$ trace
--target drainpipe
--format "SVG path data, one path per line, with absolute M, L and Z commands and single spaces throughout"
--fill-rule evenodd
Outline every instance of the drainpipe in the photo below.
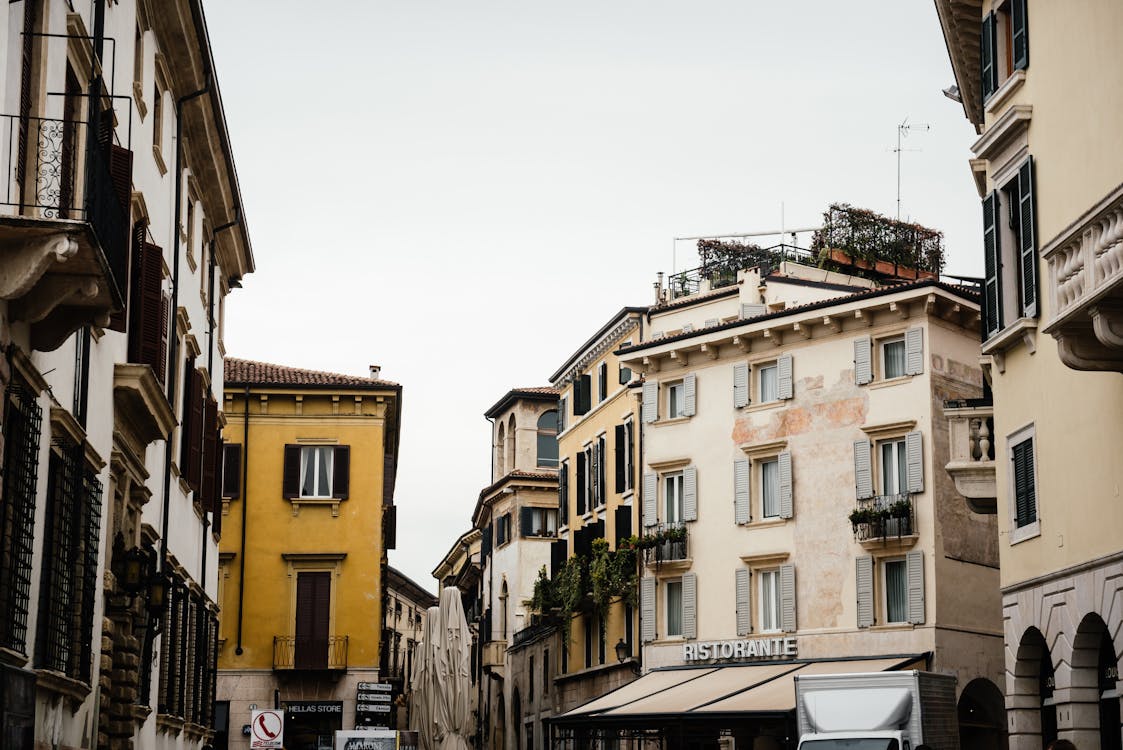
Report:
M 246 549 L 248 490 L 249 420 L 249 406 L 250 388 L 248 384 L 244 388 L 243 417 L 242 472 L 241 481 L 241 487 L 242 511 L 241 515 L 239 575 L 237 633 L 235 655 L 243 655 L 242 639 L 243 631 L 243 615 Z
M 642 489 L 642 468 L 644 464 L 644 439 L 646 424 L 643 419 L 642 406 L 642 387 L 637 411 L 639 427 L 638 463 L 641 468 L 640 477 Z M 639 606 L 637 619 L 639 626 L 636 641 L 638 646 L 636 650 L 637 668 L 642 672 L 644 646 L 642 637 L 643 627 L 643 608 Z M 638 320 L 639 326 L 639 341 L 643 342 L 644 330 L 644 316 L 640 316 Z M 642 531 L 642 501 L 640 505 L 640 515 L 635 526 L 637 530 Z M 637 565 L 638 569 L 637 580 L 642 576 L 643 565 L 638 554 L 637 557 Z M 650 320 L 650 308 L 646 316 Z

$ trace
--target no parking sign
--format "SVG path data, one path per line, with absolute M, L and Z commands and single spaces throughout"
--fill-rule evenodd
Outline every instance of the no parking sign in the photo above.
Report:
M 284 716 L 283 711 L 276 709 L 267 709 L 263 710 L 254 710 L 251 715 L 250 734 L 250 750 L 280 750 L 283 746 L 283 732 Z

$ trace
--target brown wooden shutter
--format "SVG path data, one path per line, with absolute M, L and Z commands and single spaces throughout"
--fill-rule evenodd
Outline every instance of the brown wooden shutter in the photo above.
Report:
M 219 453 L 220 440 L 217 419 L 217 401 L 208 394 L 204 406 L 202 445 L 202 460 L 200 493 L 203 509 L 212 513 L 221 508 L 217 495 L 216 478 L 220 458 Z
M 168 321 L 163 292 L 163 252 L 160 247 L 144 242 L 139 250 L 135 284 L 135 298 L 130 321 L 133 333 L 130 339 L 129 360 L 135 363 L 150 365 L 160 381 L 164 382 L 165 374 L 167 325 Z
M 299 497 L 300 493 L 300 457 L 301 450 L 299 445 L 290 444 L 284 446 L 283 473 L 283 484 L 282 493 L 284 498 L 289 499 Z
M 111 142 L 108 144 L 109 170 L 115 194 L 121 207 L 127 214 L 130 209 L 132 186 L 132 180 L 133 152 Z M 112 117 L 112 110 L 106 110 L 107 114 Z
M 133 335 L 128 313 L 130 306 L 130 300 L 136 300 L 140 293 L 136 290 L 138 267 L 140 260 L 140 251 L 144 244 L 147 227 L 143 221 L 139 221 L 133 224 L 130 248 L 130 259 L 126 285 L 122 291 L 126 299 L 122 310 L 112 315 L 108 329 L 120 332 L 129 331 L 129 351 L 133 352 Z
M 24 193 L 28 182 L 26 170 L 29 153 L 30 129 L 30 118 L 32 107 L 32 80 L 35 34 L 38 12 L 41 4 L 40 0 L 25 0 L 24 6 L 23 31 L 21 50 L 21 77 L 19 113 L 20 117 L 17 170 L 17 180 L 20 191 L 20 203 L 25 204 L 33 201 Z
M 185 400 L 181 428 L 181 472 L 190 488 L 200 494 L 203 464 L 203 452 L 205 399 L 203 377 L 195 367 L 195 360 L 192 356 L 187 362 L 187 375 L 184 382 Z
M 221 487 L 225 458 L 225 444 L 221 437 L 220 431 L 216 430 L 215 437 L 216 446 L 214 460 L 214 473 L 212 523 L 212 533 L 217 536 L 221 536 L 223 513 Z
M 161 384 L 166 383 L 166 375 L 168 355 L 168 340 L 170 325 L 170 312 L 171 301 L 169 296 L 161 292 L 160 297 L 159 331 L 155 347 L 155 361 L 152 365 L 156 376 Z
M 349 495 L 349 446 L 340 446 L 334 447 L 334 453 L 332 479 L 332 497 L 339 499 L 347 499 Z
M 225 444 L 223 448 L 222 491 L 222 497 L 235 499 L 240 497 L 241 486 L 242 444 Z
M 298 669 L 322 669 L 328 667 L 328 643 L 329 639 L 331 572 L 298 572 L 297 581 L 297 604 L 296 609 L 294 666 Z

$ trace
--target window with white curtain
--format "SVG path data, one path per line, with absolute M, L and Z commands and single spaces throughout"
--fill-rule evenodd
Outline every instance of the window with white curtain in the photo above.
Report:
M 663 479 L 664 485 L 664 499 L 665 503 L 663 521 L 667 525 L 682 525 L 684 512 L 683 498 L 684 480 L 682 471 L 664 475 Z
M 772 362 L 758 367 L 759 386 L 758 384 L 759 402 L 762 403 L 777 401 L 779 398 L 778 379 L 778 368 L 776 363 Z
M 668 636 L 681 636 L 683 631 L 682 604 L 682 580 L 668 581 L 665 585 L 666 623 L 667 627 L 666 631 Z
M 881 494 L 886 496 L 899 494 L 907 491 L 908 486 L 907 471 L 907 448 L 905 439 L 895 439 L 878 442 L 881 483 Z
M 759 571 L 760 609 L 760 627 L 762 632 L 775 632 L 780 630 L 780 588 L 779 569 Z
M 762 513 L 762 518 L 774 518 L 779 516 L 779 482 L 778 459 L 761 461 L 759 465 L 760 470 Z
M 885 619 L 886 623 L 902 623 L 908 621 L 907 581 L 907 571 L 905 558 L 887 560 L 882 564 L 883 576 L 884 605 Z
M 883 340 L 880 345 L 881 355 L 882 379 L 888 379 L 906 376 L 906 345 L 904 336 Z
M 324 498 L 332 496 L 332 476 L 334 451 L 332 446 L 302 446 L 301 450 L 300 477 L 301 496 L 307 498 Z

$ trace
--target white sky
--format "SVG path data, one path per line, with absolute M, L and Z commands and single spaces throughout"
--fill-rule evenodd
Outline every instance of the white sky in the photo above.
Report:
M 421 584 L 436 589 L 430 572 L 468 523 L 478 492 L 489 481 L 489 425 L 481 414 L 511 387 L 540 384 L 622 305 L 648 304 L 656 271 L 672 271 L 673 237 L 779 228 L 783 202 L 785 226 L 816 226 L 829 202 L 847 202 L 891 215 L 896 212 L 896 125 L 907 117 L 932 129 L 909 134 L 903 159 L 902 216 L 945 231 L 949 272 L 976 276 L 981 270 L 979 204 L 966 162 L 974 134 L 959 106 L 939 92 L 954 82 L 933 3 L 874 0 L 761 3 L 742 0 L 632 1 L 352 0 L 211 0 L 208 20 L 258 268 L 229 299 L 225 339 L 229 355 L 356 375 L 382 364 L 382 376 L 404 384 L 404 414 L 397 492 L 398 544 L 389 561 Z M 679 244 L 678 269 L 693 267 L 690 242 Z

